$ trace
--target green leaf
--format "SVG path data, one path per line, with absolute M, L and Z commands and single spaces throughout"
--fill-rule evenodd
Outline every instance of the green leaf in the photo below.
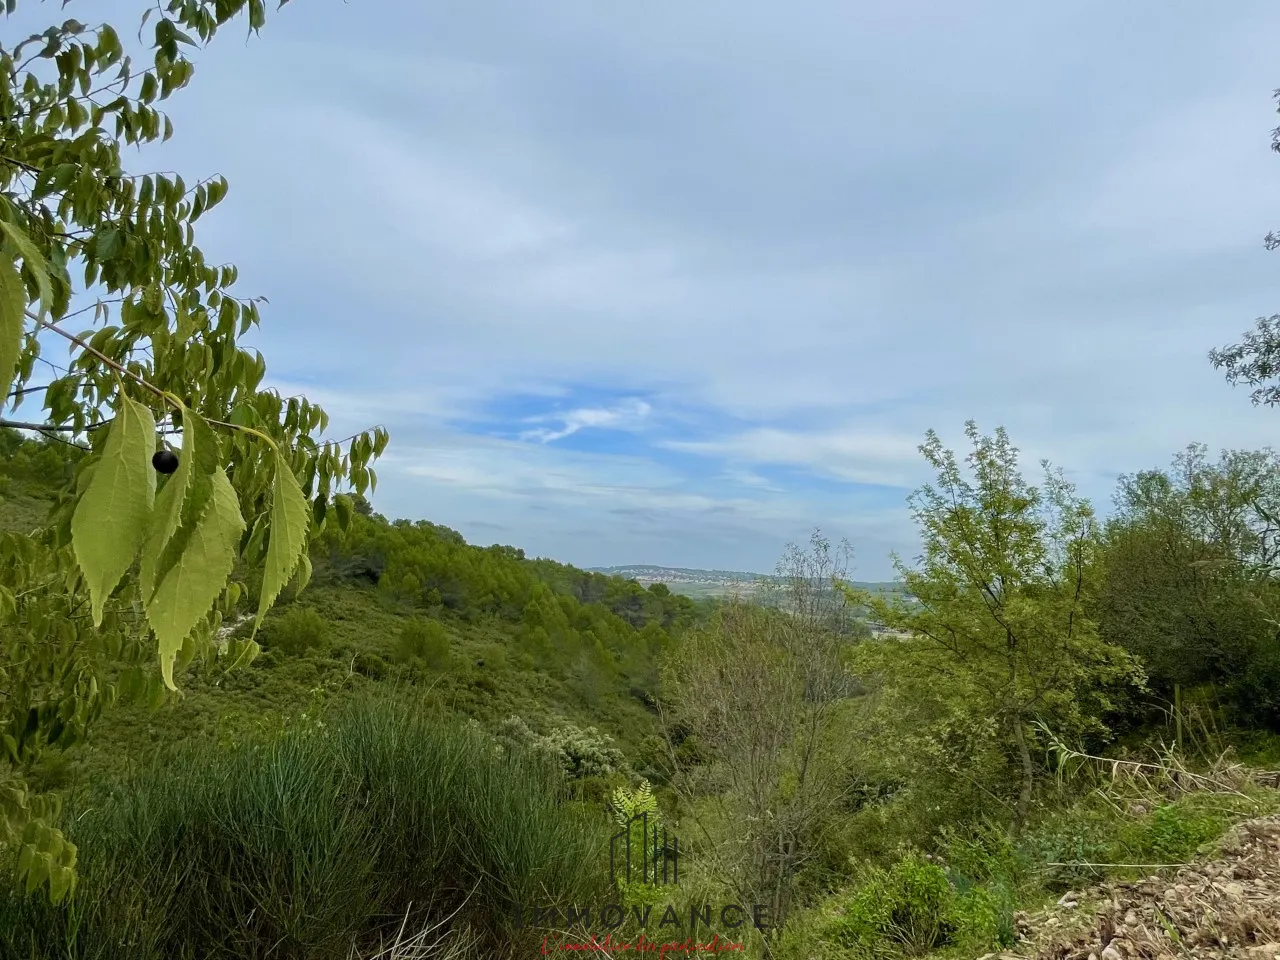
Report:
M 155 495 L 156 478 L 150 462 L 155 444 L 155 422 L 148 408 L 124 395 L 107 435 L 101 457 L 72 517 L 72 546 L 90 592 L 94 625 L 101 626 L 104 603 L 131 565 L 146 535 Z
M 0 398 L 7 397 L 20 358 L 24 325 L 24 310 L 26 306 L 25 290 L 20 275 L 12 262 L 0 255 Z
M 96 235 L 94 239 L 94 255 L 98 260 L 105 261 L 114 258 L 121 248 L 121 232 L 113 226 Z
M 284 454 L 275 448 L 269 540 L 260 594 L 260 603 L 254 626 L 255 635 L 263 618 L 281 591 L 291 579 L 307 546 L 310 515 L 307 502 Z
M 0 218 L 0 232 L 3 232 L 17 249 L 19 254 L 23 257 L 24 265 L 36 280 L 41 304 L 41 316 L 50 309 L 53 301 L 51 284 L 45 259 L 26 234 L 16 225 Z
M 146 616 L 158 640 L 161 669 L 165 685 L 173 691 L 173 662 L 194 628 L 210 611 L 225 586 L 234 564 L 236 549 L 245 525 L 236 494 L 224 471 L 217 469 L 212 476 L 212 492 L 206 507 L 191 534 L 181 555 L 160 582 L 146 609 Z
M 177 469 L 163 486 L 157 496 L 140 562 L 140 583 L 144 604 L 150 602 L 159 580 L 158 569 L 163 551 L 181 524 L 182 510 L 190 484 L 197 445 L 196 432 L 189 420 L 189 413 L 183 406 L 180 410 L 184 420 L 183 443 Z
M 159 493 L 140 564 L 140 582 L 144 604 L 150 601 L 158 585 L 177 561 L 201 518 L 213 491 L 213 475 L 220 467 L 217 437 L 204 419 L 183 407 L 182 411 L 183 427 L 183 443 L 178 468 Z

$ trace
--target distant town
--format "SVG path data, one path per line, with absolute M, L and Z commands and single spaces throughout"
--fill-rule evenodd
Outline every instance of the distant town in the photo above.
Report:
M 697 598 L 720 596 L 747 595 L 756 592 L 762 583 L 777 581 L 777 576 L 740 571 L 669 567 L 656 565 L 630 565 L 590 568 L 592 571 L 634 580 L 645 585 L 662 582 L 673 592 Z M 893 581 L 879 582 L 852 581 L 850 586 L 873 593 L 902 593 L 901 584 Z

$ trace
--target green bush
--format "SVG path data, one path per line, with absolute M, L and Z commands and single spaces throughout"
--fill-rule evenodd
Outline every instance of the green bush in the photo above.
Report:
M 356 672 L 371 679 L 378 680 L 385 679 L 389 672 L 389 666 L 383 658 L 374 653 L 360 652 L 352 659 L 352 669 Z
M 499 726 L 498 736 L 500 741 L 543 753 L 554 761 L 570 780 L 584 780 L 590 778 L 607 778 L 625 767 L 625 758 L 610 736 L 600 733 L 594 726 L 583 730 L 572 724 L 561 724 L 545 735 L 537 734 L 521 717 L 512 715 Z
M 607 891 L 607 833 L 603 821 L 564 804 L 563 778 L 543 760 L 520 751 L 495 752 L 491 738 L 466 727 L 441 723 L 418 703 L 362 699 L 331 715 L 325 727 L 299 728 L 253 744 L 188 746 L 178 762 L 152 768 L 122 789 L 64 817 L 64 827 L 80 850 L 81 884 L 72 902 L 51 907 L 47 895 L 26 896 L 9 883 L 0 891 L 0 956 L 124 960 L 198 957 L 223 960 L 346 960 L 354 944 L 370 953 L 378 938 L 410 913 L 409 930 L 449 917 L 477 932 L 481 956 L 503 949 L 535 949 L 531 932 L 513 929 L 513 905 L 599 902 Z
M 965 877 L 954 878 L 939 864 L 913 851 L 886 869 L 872 867 L 820 936 L 858 957 L 877 958 L 920 955 L 942 947 L 965 945 L 980 948 L 1012 945 L 1015 934 L 1014 919 L 1015 893 L 1010 883 L 993 877 L 1001 870 L 991 870 L 987 883 L 976 883 Z
M 450 651 L 449 633 L 439 621 L 416 619 L 405 624 L 396 639 L 395 654 L 397 660 L 404 663 L 420 660 L 433 669 L 440 669 L 447 665 Z
M 299 656 L 309 653 L 324 652 L 328 646 L 328 624 L 318 612 L 308 607 L 292 606 L 279 617 L 269 624 L 266 637 L 267 645 L 289 656 Z
M 955 892 L 941 867 L 914 853 L 901 859 L 889 869 L 873 868 L 844 907 L 843 915 L 828 928 L 827 936 L 858 956 L 873 957 L 891 956 L 898 953 L 921 954 L 951 942 L 956 929 L 954 916 Z
M 1230 819 L 1220 810 L 1215 809 L 1192 794 L 1177 802 L 1156 807 L 1150 814 L 1130 826 L 1120 836 L 1122 851 L 1132 862 L 1181 863 L 1193 858 L 1200 846 L 1222 835 Z
M 949 824 L 940 831 L 940 852 L 952 881 L 962 888 L 967 884 L 1014 883 L 1021 879 L 1023 871 L 1018 849 L 1002 824 L 984 821 L 961 828 Z
M 1043 867 L 1041 879 L 1046 889 L 1056 894 L 1099 879 L 1101 875 L 1098 869 L 1085 864 L 1123 862 L 1115 859 L 1115 836 L 1118 826 L 1114 810 L 1097 808 L 1086 803 L 1052 813 L 1026 834 L 1018 844 L 1022 859 L 1031 864 L 1068 864 L 1068 866 Z
M 955 928 L 953 939 L 956 943 L 971 944 L 976 948 L 994 947 L 1007 948 L 1014 944 L 1017 933 L 1015 919 L 1017 900 L 1013 887 L 1000 879 L 985 885 L 975 885 L 957 895 L 952 911 Z

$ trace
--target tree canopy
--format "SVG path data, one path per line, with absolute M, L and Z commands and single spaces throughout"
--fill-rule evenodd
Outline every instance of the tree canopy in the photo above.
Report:
M 996 739 L 1017 764 L 1017 795 L 1012 822 L 1016 831 L 1027 821 L 1035 772 L 1029 743 L 1037 721 L 1077 734 L 1099 725 L 1107 707 L 1106 688 L 1135 676 L 1135 668 L 1123 650 L 1103 642 L 1085 607 L 1091 594 L 1098 530 L 1092 509 L 1047 462 L 1043 487 L 1030 486 L 1022 476 L 1017 453 L 1003 429 L 984 437 L 971 420 L 965 430 L 973 448 L 966 461 L 973 481 L 932 430 L 920 450 L 937 474 L 937 483 L 924 486 L 910 499 L 924 547 L 916 565 L 896 564 L 912 602 L 890 602 L 878 597 L 863 598 L 878 620 L 911 635 L 905 642 L 892 641 L 863 662 L 889 672 L 892 684 L 907 684 L 918 703 L 926 705 L 943 697 L 951 702 L 939 713 Z

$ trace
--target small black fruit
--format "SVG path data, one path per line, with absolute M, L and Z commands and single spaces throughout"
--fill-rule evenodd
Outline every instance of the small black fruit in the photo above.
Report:
M 179 462 L 178 457 L 175 453 L 166 449 L 157 451 L 152 458 L 152 465 L 157 472 L 168 475 L 172 474 L 177 470 Z

